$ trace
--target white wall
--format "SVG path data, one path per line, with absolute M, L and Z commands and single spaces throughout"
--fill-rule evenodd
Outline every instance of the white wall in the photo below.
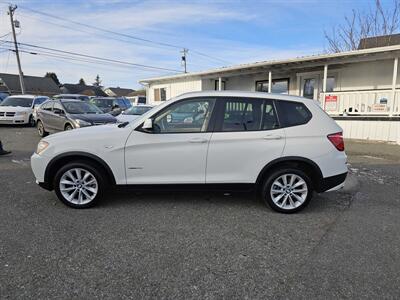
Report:
M 187 79 L 171 80 L 171 82 L 161 83 L 154 83 L 149 86 L 146 90 L 147 98 L 147 102 L 151 104 L 159 104 L 159 102 L 154 101 L 154 89 L 161 88 L 166 88 L 167 100 L 173 97 L 178 96 L 184 93 L 198 91 L 202 91 L 202 82 L 200 78 L 189 78 Z
M 343 134 L 345 138 L 354 139 L 358 139 L 391 142 L 400 144 L 400 121 L 374 121 L 362 120 L 358 121 L 346 120 L 335 120 L 341 126 L 343 130 Z
M 393 69 L 393 59 L 389 60 L 383 60 L 371 62 L 354 63 L 341 68 L 338 73 L 339 81 L 338 83 L 339 89 L 336 90 L 342 91 L 357 90 L 361 89 L 365 90 L 372 89 L 392 89 Z M 398 68 L 397 85 L 400 86 L 400 68 Z

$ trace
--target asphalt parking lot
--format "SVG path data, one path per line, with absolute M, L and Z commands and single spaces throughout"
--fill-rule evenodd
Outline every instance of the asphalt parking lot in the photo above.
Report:
M 28 161 L 39 139 L 35 129 L 24 127 L 0 127 L 0 137 L 7 149 L 13 150 L 12 156 L 0 157 L 0 299 L 30 298 L 34 299 L 153 298 L 181 299 L 196 298 L 214 299 L 219 298 L 379 298 L 394 299 L 400 296 L 400 146 L 351 142 L 347 143 L 351 173 L 347 186 L 343 191 L 318 195 L 302 213 L 287 215 L 275 213 L 251 195 L 246 194 L 230 195 L 192 193 L 188 194 L 137 194 L 124 192 L 111 195 L 94 208 L 85 210 L 75 210 L 67 207 L 57 200 L 55 195 L 36 186 Z

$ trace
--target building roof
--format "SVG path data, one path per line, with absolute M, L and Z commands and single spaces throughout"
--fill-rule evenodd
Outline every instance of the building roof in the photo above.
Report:
M 146 90 L 137 90 L 133 92 L 132 92 L 127 95 L 127 97 L 142 96 L 146 96 Z
M 379 47 L 383 47 L 396 45 L 400 45 L 400 34 L 394 34 L 390 35 L 386 35 L 370 37 L 361 39 L 358 46 L 358 49 L 367 49 Z
M 54 95 L 60 93 L 60 89 L 56 83 L 51 78 L 45 77 L 30 76 L 24 75 L 23 78 L 24 78 L 25 92 L 29 94 L 41 95 L 45 95 L 49 96 Z M 1 91 L 7 91 L 13 94 L 21 94 L 21 90 L 20 86 L 19 75 L 14 74 L 0 73 L 0 78 L 2 83 L 0 86 Z
M 109 96 L 100 88 L 102 87 L 93 86 L 78 84 L 63 84 L 61 88 L 63 94 L 80 94 L 90 96 Z
M 110 87 L 105 90 L 109 90 L 117 97 L 125 97 L 129 95 L 130 93 L 135 92 L 135 90 L 127 88 L 114 87 Z
M 288 67 L 293 66 L 310 65 L 314 64 L 321 65 L 333 63 L 345 63 L 353 61 L 361 61 L 365 59 L 371 59 L 380 55 L 385 55 L 388 53 L 398 56 L 400 55 L 400 45 L 396 45 L 394 46 L 380 47 L 335 53 L 329 53 L 314 55 L 278 60 L 263 61 L 251 63 L 242 64 L 214 69 L 198 72 L 179 74 L 168 76 L 145 79 L 138 81 L 142 84 L 146 84 L 156 82 L 168 81 L 178 79 L 183 79 L 193 77 L 212 76 L 222 76 L 230 73 L 250 71 L 256 68 L 259 72 L 262 69 L 269 70 L 276 68 Z

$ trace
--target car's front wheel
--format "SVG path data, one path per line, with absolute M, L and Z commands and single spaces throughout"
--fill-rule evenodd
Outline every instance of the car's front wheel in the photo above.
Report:
M 312 197 L 313 191 L 312 185 L 309 176 L 301 170 L 293 168 L 286 168 L 274 171 L 266 180 L 263 187 L 262 194 L 263 199 L 273 210 L 284 213 L 293 213 L 302 210 L 308 204 Z
M 65 131 L 73 130 L 73 127 L 69 124 L 68 123 L 65 127 Z
M 43 125 L 42 121 L 39 120 L 37 123 L 37 128 L 39 136 L 44 137 L 48 135 L 48 131 L 47 133 L 44 127 L 44 123 Z
M 55 191 L 59 199 L 65 204 L 74 208 L 86 208 L 92 206 L 102 197 L 105 186 L 105 182 L 103 174 L 97 168 L 86 162 L 82 161 L 83 162 L 76 162 L 70 163 L 62 167 L 56 174 L 54 184 Z
M 28 126 L 33 127 L 35 127 L 36 123 L 35 120 L 31 114 L 28 121 Z

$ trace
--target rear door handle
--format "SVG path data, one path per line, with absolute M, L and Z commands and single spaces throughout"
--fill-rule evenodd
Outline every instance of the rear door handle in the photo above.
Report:
M 273 134 L 265 136 L 264 135 L 263 139 L 268 140 L 279 140 L 283 138 L 283 136 L 279 135 L 271 135 Z
M 194 139 L 190 139 L 189 142 L 192 143 L 206 143 L 207 141 L 207 139 L 201 138 L 192 138 Z

